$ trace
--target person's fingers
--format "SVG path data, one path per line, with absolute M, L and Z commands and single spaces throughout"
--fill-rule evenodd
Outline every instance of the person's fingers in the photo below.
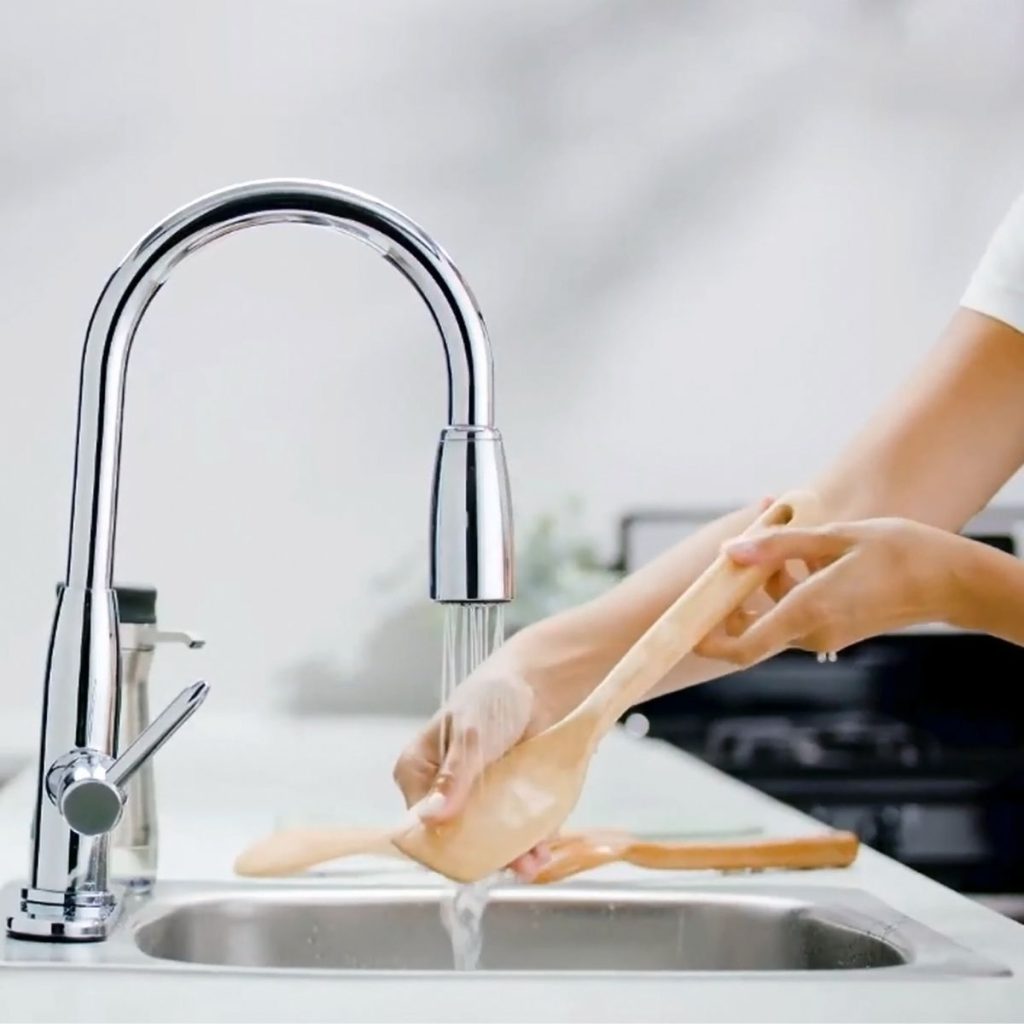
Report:
M 728 614 L 725 619 L 715 626 L 711 634 L 694 647 L 694 653 L 698 656 L 714 656 L 705 652 L 714 650 L 714 637 L 723 634 L 728 637 L 737 637 L 743 634 L 749 626 L 765 613 L 763 608 L 748 606 L 754 603 L 752 598 L 747 605 L 742 605 Z
M 485 766 L 503 754 L 523 736 L 529 723 L 533 704 L 533 691 L 519 676 L 502 674 L 494 676 L 479 676 L 466 680 L 441 712 L 434 716 L 425 729 L 400 755 L 392 774 L 409 807 L 427 825 L 437 825 L 450 820 L 462 811 L 470 791 Z
M 457 717 L 450 723 L 448 748 L 441 765 L 434 778 L 431 790 L 438 796 L 423 806 L 421 817 L 427 824 L 439 824 L 449 820 L 460 813 L 470 790 L 485 763 L 481 750 L 480 731 L 476 725 L 463 723 Z
M 725 630 L 724 625 L 718 625 L 694 645 L 692 653 L 702 658 L 715 659 L 717 658 L 716 652 L 719 646 L 719 641 L 722 636 L 729 637 Z
M 780 643 L 773 649 L 771 643 L 763 633 L 754 633 L 753 638 L 744 635 L 733 637 L 723 632 L 706 636 L 695 649 L 695 653 L 704 658 L 711 660 L 727 662 L 744 669 L 790 646 L 787 642 Z
M 791 647 L 806 647 L 809 641 L 815 644 L 829 644 L 829 649 L 834 649 L 835 618 L 828 602 L 822 597 L 822 587 L 808 583 L 793 590 L 786 598 L 748 627 L 741 635 L 734 637 L 722 634 L 708 638 L 701 651 L 704 656 L 727 661 L 742 667 L 753 665 Z
M 726 634 L 731 637 L 740 636 L 757 617 L 757 613 L 743 608 L 739 608 L 730 613 L 725 620 L 723 624 L 723 628 Z
M 779 527 L 765 530 L 750 536 L 737 538 L 724 544 L 723 551 L 737 564 L 750 566 L 756 565 L 784 567 L 786 561 L 802 561 L 808 565 L 821 560 L 829 561 L 838 557 L 847 551 L 853 542 L 849 536 L 829 528 L 809 528 Z
M 709 660 L 735 663 L 735 654 L 739 637 L 732 637 L 722 629 L 717 629 L 706 636 L 694 647 L 693 652 L 700 657 Z
M 812 575 L 829 566 L 834 561 L 836 556 L 829 556 L 820 558 L 810 559 L 807 563 L 807 572 Z
M 541 843 L 512 862 L 509 867 L 521 882 L 531 882 L 536 876 L 550 861 L 552 856 L 547 844 Z
M 540 871 L 543 866 L 535 853 L 531 850 L 514 861 L 511 867 L 514 873 L 519 880 L 523 882 L 530 882 Z
M 747 622 L 739 623 L 735 620 L 731 623 L 722 623 L 703 638 L 694 646 L 693 653 L 699 657 L 712 660 L 730 660 L 722 657 L 722 651 L 732 651 L 735 640 L 742 636 L 748 626 Z
M 765 590 L 769 597 L 776 603 L 780 602 L 799 582 L 786 568 L 782 568 L 771 576 L 765 584 Z
M 393 778 L 403 796 L 407 807 L 411 807 L 426 797 L 432 786 L 438 770 L 439 723 L 434 722 L 403 750 L 396 762 L 393 771 Z

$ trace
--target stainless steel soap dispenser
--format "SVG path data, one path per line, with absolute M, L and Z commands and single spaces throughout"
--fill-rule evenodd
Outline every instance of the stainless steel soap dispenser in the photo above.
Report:
M 115 586 L 117 601 L 121 656 L 120 666 L 122 685 L 118 733 L 118 750 L 126 750 L 150 723 L 149 678 L 156 646 L 162 643 L 182 643 L 191 649 L 201 648 L 205 641 L 189 632 L 160 630 L 157 622 L 156 607 L 157 590 L 151 586 Z M 156 875 L 158 856 L 158 826 L 153 761 L 148 759 L 126 784 L 126 798 L 122 817 L 112 835 L 110 868 L 112 880 L 133 891 L 144 892 L 151 888 Z

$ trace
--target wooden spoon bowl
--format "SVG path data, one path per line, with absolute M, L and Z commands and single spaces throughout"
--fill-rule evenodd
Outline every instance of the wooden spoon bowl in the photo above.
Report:
M 420 823 L 392 840 L 395 846 L 409 857 L 458 882 L 473 882 L 489 876 L 541 841 L 555 834 L 575 807 L 584 783 L 587 764 L 590 758 L 593 729 L 589 718 L 582 717 L 566 721 L 513 747 L 505 756 L 485 767 L 471 793 L 465 810 L 457 818 L 432 828 Z

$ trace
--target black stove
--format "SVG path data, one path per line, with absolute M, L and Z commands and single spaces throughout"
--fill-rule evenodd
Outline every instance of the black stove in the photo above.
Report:
M 837 774 L 860 769 L 868 759 L 876 765 L 896 769 L 936 762 L 940 748 L 936 742 L 905 723 L 854 711 L 830 714 L 744 716 L 728 717 L 708 724 L 702 744 L 703 756 L 717 764 L 728 764 L 736 770 L 769 772 L 799 767 Z

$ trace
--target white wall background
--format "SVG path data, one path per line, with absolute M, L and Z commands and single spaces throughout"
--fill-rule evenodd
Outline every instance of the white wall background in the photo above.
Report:
M 994 225 L 1024 182 L 1024 5 L 1014 0 L 790 0 L 318 2 L 8 3 L 0 5 L 0 427 L 1 695 L 13 711 L 37 706 L 54 584 L 65 557 L 79 350 L 93 302 L 115 263 L 154 222 L 199 194 L 244 179 L 284 175 L 325 178 L 380 195 L 425 225 L 456 258 L 482 303 L 495 346 L 499 424 L 506 436 L 520 527 L 573 493 L 586 499 L 587 526 L 610 552 L 617 517 L 630 506 L 729 503 L 794 483 L 824 461 L 936 339 Z M 437 664 L 380 622 L 416 599 L 410 630 L 424 607 L 428 478 L 443 406 L 440 350 L 420 301 L 393 271 L 358 244 L 297 226 L 233 236 L 182 266 L 145 318 L 130 373 L 117 576 L 157 583 L 163 624 L 199 628 L 211 642 L 202 654 L 162 653 L 158 673 L 162 693 L 203 672 L 223 706 L 280 704 L 309 682 L 323 681 L 343 705 L 432 707 Z M 402 598 L 376 590 L 378 575 L 404 570 Z M 1019 479 L 1004 497 L 1024 500 Z

